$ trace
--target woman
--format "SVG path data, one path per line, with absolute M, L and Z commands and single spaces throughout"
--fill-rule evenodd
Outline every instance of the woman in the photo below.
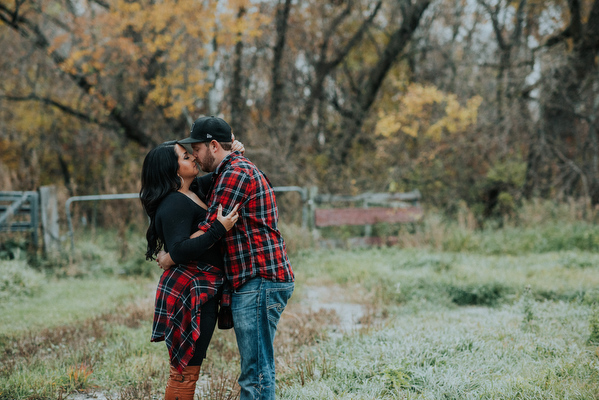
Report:
M 217 220 L 206 233 L 189 236 L 205 218 L 207 206 L 193 190 L 198 190 L 195 179 L 199 171 L 194 157 L 174 140 L 159 145 L 148 153 L 143 163 L 140 196 L 143 207 L 150 219 L 150 224 L 146 234 L 147 244 L 146 258 L 153 260 L 161 248 L 169 252 L 175 263 L 181 263 L 163 272 L 157 289 L 152 341 L 165 341 L 169 352 L 171 367 L 164 400 L 192 400 L 201 365 L 214 330 L 217 316 L 217 295 L 225 280 L 223 272 L 223 257 L 215 243 L 234 225 L 238 218 L 237 206 L 226 217 L 222 215 L 222 207 L 219 207 Z M 197 263 L 183 263 L 193 258 Z

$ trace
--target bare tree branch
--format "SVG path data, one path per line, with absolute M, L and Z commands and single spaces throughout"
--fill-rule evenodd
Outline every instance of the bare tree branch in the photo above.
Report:
M 2 3 L 0 3 L 0 20 L 4 22 L 23 37 L 30 41 L 38 48 L 46 52 L 50 49 L 50 41 L 37 24 L 33 22 L 29 19 L 19 14 L 18 3 L 14 10 L 10 10 Z M 139 126 L 135 118 L 130 115 L 125 115 L 122 107 L 107 107 L 110 111 L 110 118 L 114 120 L 123 130 L 126 137 L 142 145 L 147 145 L 153 142 L 150 138 Z M 60 70 L 65 74 L 82 90 L 89 95 L 94 87 L 87 79 L 85 75 L 70 71 L 67 72 Z M 60 68 L 67 59 L 56 50 L 48 54 L 52 61 Z M 107 98 L 106 94 L 102 94 Z
M 32 93 L 26 96 L 0 95 L 0 99 L 5 99 L 11 101 L 33 101 L 40 102 L 47 105 L 54 107 L 67 114 L 75 117 L 81 120 L 89 123 L 93 123 L 106 128 L 114 128 L 114 126 L 101 122 L 95 118 L 87 114 L 77 110 L 71 107 L 54 100 L 50 98 L 38 96 Z
M 360 103 L 361 109 L 365 111 L 368 110 L 374 101 L 377 94 L 387 73 L 402 51 L 408 44 L 418 26 L 423 13 L 427 9 L 431 2 L 430 0 L 420 0 L 409 10 L 400 28 L 393 33 L 383 53 L 383 57 L 381 57 L 371 72 L 363 87 L 363 94 Z
M 336 55 L 331 61 L 325 62 L 326 68 L 331 69 L 335 67 L 344 60 L 349 53 L 358 43 L 363 37 L 368 28 L 378 13 L 382 4 L 382 0 L 379 0 L 375 6 L 369 17 L 364 21 L 358 30 L 340 51 Z
M 317 100 L 322 99 L 323 95 L 325 78 L 336 68 L 337 68 L 353 48 L 361 41 L 367 30 L 378 13 L 382 4 L 382 0 L 379 0 L 367 19 L 363 21 L 360 27 L 352 36 L 341 50 L 335 54 L 332 60 L 327 61 L 326 54 L 328 39 L 332 36 L 332 32 L 338 27 L 345 17 L 349 10 L 350 5 L 334 20 L 328 31 L 327 38 L 321 47 L 320 58 L 316 63 L 315 68 L 315 72 L 316 76 L 312 85 L 310 96 L 307 100 L 303 110 L 299 115 L 295 127 L 292 132 L 290 139 L 288 154 L 292 153 L 296 150 L 296 146 L 303 130 L 313 111 Z

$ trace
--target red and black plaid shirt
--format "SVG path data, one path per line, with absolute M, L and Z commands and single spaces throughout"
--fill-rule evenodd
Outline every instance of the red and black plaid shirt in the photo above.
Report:
M 239 204 L 240 218 L 233 228 L 229 231 L 221 241 L 224 249 L 225 272 L 234 289 L 238 288 L 251 278 L 260 277 L 276 282 L 293 282 L 294 278 L 291 265 L 287 256 L 285 243 L 278 228 L 278 212 L 273 188 L 263 173 L 252 163 L 238 152 L 233 152 L 220 163 L 213 175 L 213 185 L 208 198 L 209 207 L 206 220 L 198 226 L 206 232 L 216 218 L 218 205 L 222 203 L 224 215 L 228 214 L 235 205 Z
M 200 328 L 201 306 L 217 295 L 219 289 L 225 281 L 224 274 L 220 269 L 210 265 L 201 263 L 185 265 L 180 264 L 165 271 L 162 275 L 157 288 L 155 304 L 155 310 L 151 342 L 165 341 L 170 355 L 171 365 L 181 372 L 187 365 L 195 352 L 195 344 L 200 335 Z

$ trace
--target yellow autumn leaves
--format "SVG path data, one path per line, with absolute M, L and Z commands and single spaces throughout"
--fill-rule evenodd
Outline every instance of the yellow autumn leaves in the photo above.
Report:
M 380 109 L 378 115 L 379 119 L 376 125 L 376 134 L 387 138 L 402 134 L 410 136 L 414 138 L 423 137 L 439 142 L 444 134 L 452 135 L 463 131 L 476 123 L 479 107 L 482 101 L 481 96 L 475 96 L 469 99 L 465 105 L 461 105 L 455 94 L 444 92 L 431 85 L 410 84 L 403 93 L 398 94 L 391 99 L 397 102 Z
M 113 0 L 106 9 L 87 2 L 80 10 L 63 32 L 57 32 L 48 53 L 57 51 L 67 55 L 61 65 L 62 70 L 72 75 L 83 76 L 92 87 L 117 75 L 125 85 L 120 92 L 125 96 L 138 94 L 126 88 L 147 88 L 146 106 L 159 107 L 166 118 L 177 118 L 209 89 L 204 71 L 211 65 L 214 59 L 213 53 L 221 48 L 233 46 L 241 37 L 254 37 L 260 34 L 268 19 L 257 10 L 249 0 L 234 0 L 227 2 L 187 0 L 162 0 L 158 1 L 136 0 Z M 101 93 L 93 87 L 88 92 L 110 108 L 118 105 L 120 101 L 107 93 Z

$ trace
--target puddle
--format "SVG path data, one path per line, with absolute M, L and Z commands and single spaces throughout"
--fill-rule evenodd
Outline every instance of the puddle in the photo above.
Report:
M 64 398 L 66 399 L 64 400 L 113 400 L 117 398 L 117 396 L 112 396 L 106 397 L 105 393 L 100 392 L 95 393 L 75 394 L 70 394 Z
M 356 295 L 357 291 L 350 288 L 345 289 L 335 286 L 326 287 L 324 286 L 310 286 L 305 288 L 305 295 L 301 302 L 304 307 L 308 307 L 312 312 L 316 312 L 320 310 L 334 311 L 338 317 L 340 322 L 333 327 L 333 333 L 341 334 L 362 328 L 360 321 L 364 316 L 365 312 L 364 305 L 357 303 L 351 301 L 351 297 Z

